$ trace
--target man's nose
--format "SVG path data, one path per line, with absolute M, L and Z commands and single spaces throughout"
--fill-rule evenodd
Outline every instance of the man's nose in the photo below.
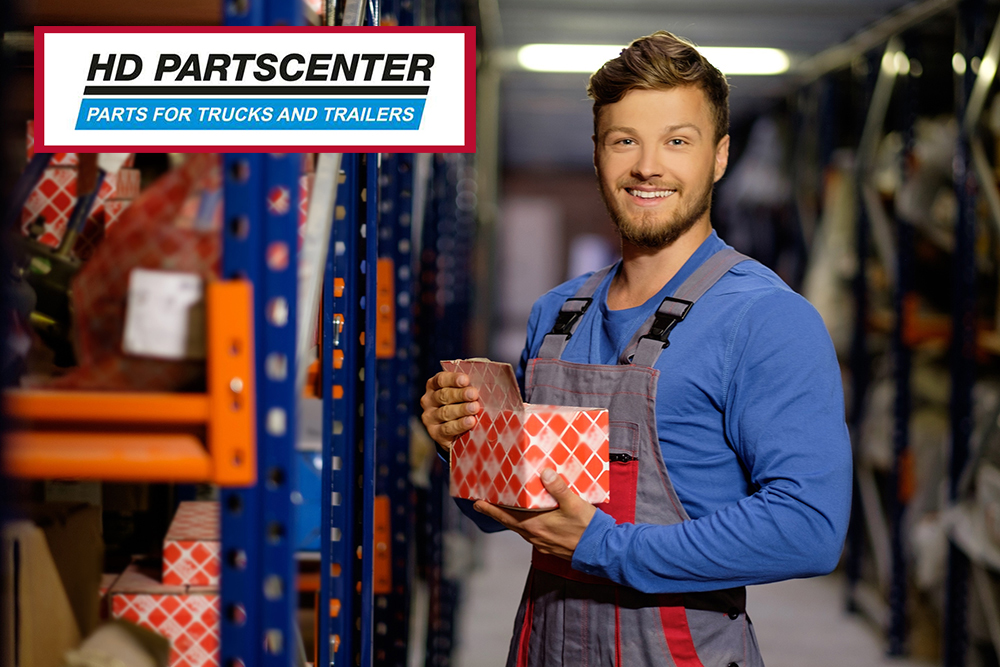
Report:
M 652 147 L 644 147 L 632 169 L 632 176 L 641 180 L 650 180 L 662 176 L 663 172 L 662 165 L 659 159 L 658 152 Z

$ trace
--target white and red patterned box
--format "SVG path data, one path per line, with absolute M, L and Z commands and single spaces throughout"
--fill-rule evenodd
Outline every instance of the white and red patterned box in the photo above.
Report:
M 164 541 L 163 564 L 163 584 L 168 585 L 218 586 L 220 570 L 220 517 L 218 501 L 189 501 L 180 503 Z
M 109 200 L 103 204 L 104 220 L 105 231 L 113 225 L 119 220 L 124 212 L 131 204 L 133 200 Z
M 567 481 L 572 491 L 593 504 L 608 502 L 610 495 L 609 450 L 609 417 L 606 409 L 524 404 L 510 364 L 479 360 L 442 361 L 444 370 L 469 374 L 472 386 L 479 388 L 483 410 L 472 430 L 455 440 L 451 450 L 450 494 L 455 497 L 484 500 L 498 505 L 537 510 L 554 508 L 558 505 L 542 484 L 539 474 L 546 469 L 553 469 Z
M 106 173 L 98 199 L 99 201 L 110 200 L 130 200 L 138 197 L 140 190 L 141 171 L 137 169 L 131 168 L 122 168 L 118 172 Z
M 158 633 L 171 641 L 169 667 L 218 667 L 220 640 L 220 600 L 216 589 L 184 586 L 169 586 L 162 584 L 133 564 L 117 580 L 110 590 L 112 618 L 125 620 Z
M 76 203 L 77 171 L 76 167 L 57 166 L 47 168 L 38 183 L 25 202 L 21 216 L 22 231 L 27 234 L 28 226 L 41 217 L 44 229 L 38 240 L 53 247 L 58 246 L 67 226 L 68 222 Z

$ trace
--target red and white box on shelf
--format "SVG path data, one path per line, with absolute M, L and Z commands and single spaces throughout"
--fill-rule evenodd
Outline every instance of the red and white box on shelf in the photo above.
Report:
M 164 585 L 218 586 L 220 573 L 220 517 L 218 501 L 189 501 L 180 503 L 164 541 L 163 562 L 163 581 Z
M 483 360 L 441 361 L 445 371 L 466 373 L 471 379 L 471 385 L 478 388 L 483 409 L 473 429 L 455 440 L 451 450 L 450 494 L 455 497 L 485 500 L 494 504 L 524 509 L 541 510 L 557 507 L 556 501 L 544 488 L 539 475 L 546 469 L 553 469 L 565 479 L 571 490 L 592 504 L 606 503 L 610 497 L 609 449 L 609 418 L 607 409 L 528 404 L 523 402 L 512 367 L 508 364 Z
M 41 217 L 44 230 L 39 237 L 40 242 L 56 248 L 60 243 L 77 200 L 78 155 L 74 153 L 60 153 L 53 156 L 41 179 L 26 201 L 21 216 L 22 231 L 26 234 L 30 225 Z M 106 174 L 90 216 L 100 220 L 103 216 L 104 228 L 108 227 L 118 220 L 121 214 L 138 195 L 140 190 L 140 170 L 129 167 L 134 163 L 134 154 L 125 159 L 125 166 L 117 172 Z M 26 137 L 28 161 L 34 156 L 34 130 L 32 121 L 28 121 Z
M 27 232 L 29 226 L 41 217 L 44 230 L 38 238 L 41 242 L 54 247 L 58 246 L 66 228 L 76 202 L 77 171 L 76 167 L 66 166 L 47 167 L 40 180 L 25 202 L 22 212 L 21 220 L 23 232 Z
M 161 583 L 133 564 L 118 579 L 109 591 L 112 618 L 125 620 L 158 633 L 171 641 L 169 667 L 218 667 L 220 640 L 220 600 L 217 589 L 208 587 L 170 586 Z

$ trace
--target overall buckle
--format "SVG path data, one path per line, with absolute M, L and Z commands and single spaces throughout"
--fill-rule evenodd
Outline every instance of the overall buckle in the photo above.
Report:
M 574 326 L 587 310 L 592 302 L 592 298 L 575 297 L 566 300 L 561 308 L 550 334 L 563 335 L 571 337 Z M 567 310 L 567 306 L 575 302 L 579 304 L 578 310 Z
M 684 320 L 694 302 L 667 296 L 659 307 L 653 322 L 648 333 L 639 339 L 648 338 L 662 343 L 664 349 L 669 346 L 668 336 L 677 323 Z

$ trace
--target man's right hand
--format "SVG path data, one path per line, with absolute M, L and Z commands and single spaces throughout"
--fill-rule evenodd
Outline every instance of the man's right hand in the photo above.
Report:
M 455 438 L 471 429 L 477 421 L 476 416 L 482 409 L 477 388 L 470 386 L 471 379 L 466 374 L 449 372 L 440 372 L 427 381 L 425 394 L 421 397 L 422 420 L 431 438 L 449 452 Z

